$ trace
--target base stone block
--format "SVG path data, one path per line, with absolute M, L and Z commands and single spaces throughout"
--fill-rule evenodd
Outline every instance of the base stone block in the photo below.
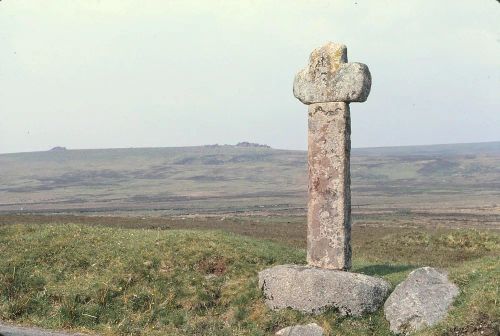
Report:
M 390 284 L 382 279 L 361 274 L 342 271 L 323 269 L 309 266 L 289 265 L 279 265 L 259 272 L 259 286 L 263 291 L 266 305 L 274 310 L 289 308 L 307 313 L 318 314 L 329 308 L 337 308 L 342 315 L 358 316 L 376 311 L 382 305 L 390 290 Z

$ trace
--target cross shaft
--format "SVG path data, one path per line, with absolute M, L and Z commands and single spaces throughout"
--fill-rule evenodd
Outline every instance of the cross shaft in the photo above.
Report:
M 329 269 L 348 270 L 351 266 L 351 206 L 350 177 L 350 138 L 351 132 L 349 103 L 356 101 L 361 102 L 367 99 L 371 85 L 371 77 L 367 66 L 360 63 L 347 63 L 347 51 L 345 45 L 330 43 L 313 51 L 310 57 L 309 66 L 297 73 L 294 84 L 294 95 L 302 102 L 309 105 L 308 122 L 308 168 L 309 172 L 308 201 L 307 260 L 309 265 Z

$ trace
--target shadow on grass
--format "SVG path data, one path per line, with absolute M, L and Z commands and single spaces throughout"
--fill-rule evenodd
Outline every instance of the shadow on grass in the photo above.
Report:
M 375 265 L 371 265 L 362 267 L 356 270 L 357 272 L 373 276 L 384 276 L 389 274 L 402 272 L 410 270 L 416 268 L 416 266 L 410 265 L 400 265 L 380 264 Z

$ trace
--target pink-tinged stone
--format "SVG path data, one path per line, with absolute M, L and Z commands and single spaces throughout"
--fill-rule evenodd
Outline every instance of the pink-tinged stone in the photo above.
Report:
M 349 104 L 342 102 L 333 102 L 331 103 L 319 103 L 309 105 L 308 159 L 309 175 L 309 184 L 307 248 L 307 260 L 309 265 L 328 269 L 347 270 L 351 268 L 351 248 L 350 244 L 351 232 L 350 161 L 350 119 Z

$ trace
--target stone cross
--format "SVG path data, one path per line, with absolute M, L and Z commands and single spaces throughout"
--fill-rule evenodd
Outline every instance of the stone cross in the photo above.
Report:
M 311 53 L 308 66 L 300 71 L 295 77 L 293 89 L 295 97 L 305 104 L 309 105 L 308 118 L 308 146 L 309 194 L 308 205 L 307 260 L 309 265 L 328 269 L 347 270 L 351 268 L 351 206 L 350 183 L 350 117 L 349 102 L 365 102 L 371 89 L 371 76 L 367 66 L 360 63 L 347 63 L 347 49 L 345 45 L 330 42 Z

